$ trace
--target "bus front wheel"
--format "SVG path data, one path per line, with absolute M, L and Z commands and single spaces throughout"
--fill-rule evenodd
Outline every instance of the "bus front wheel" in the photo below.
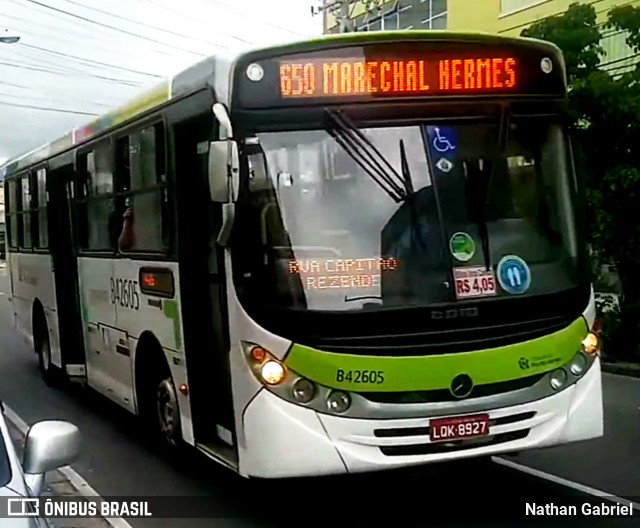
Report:
M 152 440 L 161 443 L 162 447 L 175 448 L 181 446 L 181 424 L 177 394 L 169 368 L 164 357 L 162 349 L 156 341 L 147 337 L 143 339 L 136 362 L 136 379 L 140 418 L 147 433 L 152 436 Z
M 47 325 L 44 321 L 44 316 L 40 314 L 36 319 L 34 326 L 34 346 L 38 359 L 39 369 L 46 384 L 53 387 L 57 381 L 56 374 L 56 369 L 51 360 L 51 351 L 50 342 Z
M 179 407 L 177 396 L 174 384 L 170 376 L 160 380 L 156 387 L 155 401 L 156 421 L 157 429 L 165 443 L 172 448 L 178 448 L 180 444 L 181 434 L 181 427 Z

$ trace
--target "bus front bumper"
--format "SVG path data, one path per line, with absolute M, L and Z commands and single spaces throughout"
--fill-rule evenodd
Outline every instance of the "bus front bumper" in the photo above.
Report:
M 603 406 L 600 362 L 598 358 L 581 380 L 555 395 L 533 402 L 489 411 L 490 420 L 498 420 L 499 425 L 493 425 L 483 445 L 473 445 L 473 440 L 467 440 L 468 447 L 450 451 L 430 452 L 431 442 L 429 437 L 402 430 L 429 426 L 429 418 L 378 420 L 354 419 L 324 414 L 284 401 L 266 390 L 261 390 L 244 412 L 245 447 L 240 450 L 240 474 L 261 478 L 279 478 L 330 475 L 374 471 L 528 450 L 603 436 Z M 383 436 L 376 432 L 390 429 L 400 431 L 390 436 Z

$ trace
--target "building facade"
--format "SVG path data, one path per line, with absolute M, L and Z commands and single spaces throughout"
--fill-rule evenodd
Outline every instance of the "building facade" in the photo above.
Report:
M 465 31 L 483 31 L 510 36 L 519 36 L 522 30 L 536 22 L 549 17 L 564 14 L 572 3 L 592 4 L 595 9 L 601 26 L 606 22 L 608 12 L 615 7 L 625 5 L 640 7 L 640 0 L 449 0 L 448 11 L 449 29 Z M 628 71 L 638 60 L 637 54 L 626 43 L 626 32 L 604 29 L 601 45 L 605 53 L 601 60 L 601 67 L 615 75 Z
M 362 2 L 352 2 L 349 8 L 352 29 L 356 31 L 370 31 L 408 29 L 447 29 L 447 5 L 449 0 L 381 0 L 376 8 L 367 11 Z M 327 9 L 326 5 L 336 5 L 335 0 L 325 0 L 324 19 L 324 33 L 338 33 L 340 26 L 334 13 L 336 9 Z
M 581 0 L 380 0 L 379 7 L 367 10 L 362 2 L 356 1 L 349 2 L 351 30 L 360 31 L 414 29 L 445 29 L 463 31 L 480 31 L 511 36 L 519 36 L 524 29 L 537 21 L 566 12 L 570 5 Z M 623 73 L 633 68 L 640 57 L 626 43 L 626 33 L 613 30 L 604 30 L 601 44 L 605 52 L 601 62 L 603 68 L 615 75 Z M 599 23 L 604 24 L 608 13 L 614 6 L 629 5 L 640 7 L 640 0 L 583 0 L 579 3 L 592 4 L 597 11 Z M 338 8 L 327 8 L 337 4 L 336 0 L 324 0 L 324 33 L 339 33 L 340 26 L 335 15 Z

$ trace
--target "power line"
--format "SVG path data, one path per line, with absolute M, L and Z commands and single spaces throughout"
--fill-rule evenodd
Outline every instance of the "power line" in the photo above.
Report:
M 158 78 L 163 78 L 159 75 L 150 73 L 111 64 L 99 61 L 93 59 L 89 59 L 61 52 L 46 49 L 41 47 L 19 42 L 18 46 L 27 48 L 63 57 L 107 67 L 118 69 L 132 73 Z
M 296 32 L 289 29 L 253 16 L 243 11 L 238 10 L 231 6 L 217 0 L 202 0 L 203 2 L 223 8 L 231 12 L 234 12 L 241 15 L 246 18 L 252 19 L 261 23 L 292 34 L 300 36 L 304 36 L 300 33 Z
M 57 71 L 40 67 L 21 64 L 16 64 L 3 61 L 0 61 L 1 65 L 12 67 L 19 69 L 23 69 L 58 75 L 68 76 L 70 72 Z M 121 79 L 112 78 L 89 73 L 89 72 L 83 73 L 84 76 L 97 78 L 103 80 L 114 82 L 125 85 L 136 87 L 144 86 L 144 84 L 137 82 Z
M 73 0 L 62 0 L 68 3 L 75 5 L 125 21 L 160 31 L 190 40 L 198 40 L 206 44 L 227 49 L 229 47 L 220 44 L 216 44 L 212 42 L 194 38 L 194 37 L 149 24 L 136 21 L 129 18 L 118 15 L 93 7 L 82 4 Z
M 35 96 L 20 94 L 21 95 L 11 94 L 4 94 L 2 95 L 9 96 L 23 97 L 42 100 L 43 98 L 48 99 L 62 101 L 76 101 L 99 106 L 114 107 L 118 104 L 118 102 L 104 103 L 95 102 L 72 98 L 68 98 L 68 92 L 52 92 L 49 86 L 44 87 L 40 85 L 26 85 L 4 81 L 0 81 L 0 86 L 5 86 L 9 88 L 18 88 L 21 90 L 26 90 L 36 94 Z M 62 95 L 66 97 L 56 97 L 56 95 Z
M 13 83 L 6 81 L 0 81 L 0 85 L 4 85 L 18 88 L 25 89 L 32 89 L 29 86 L 15 83 Z
M 58 64 L 47 61 L 47 65 L 43 65 L 43 60 L 39 57 L 34 57 L 31 50 L 25 49 L 12 49 L 10 55 L 2 57 L 6 60 L 11 60 L 17 62 L 22 65 L 35 67 L 42 69 L 48 69 L 52 71 L 56 71 L 63 74 L 78 74 L 93 77 L 103 78 L 101 80 L 113 80 L 113 77 L 106 77 L 97 73 L 90 72 L 85 69 L 81 69 L 80 65 L 71 65 L 67 63 L 63 64 Z M 139 82 L 126 79 L 117 79 L 127 82 Z M 25 59 L 31 62 L 25 62 Z M 21 59 L 18 61 L 14 60 L 16 59 Z
M 83 75 L 101 75 L 105 68 L 101 65 L 86 64 L 78 61 L 72 62 L 66 58 L 56 55 L 43 59 L 42 52 L 38 50 L 28 49 L 23 46 L 22 48 L 12 49 L 10 57 L 5 58 L 23 57 L 37 64 L 30 64 L 40 67 L 44 66 L 49 68 L 76 73 Z M 100 70 L 94 73 L 90 68 Z M 134 79 L 125 79 L 128 81 Z M 59 63 L 52 61 L 60 61 Z M 134 82 L 138 82 L 137 78 Z
M 186 19 L 197 22 L 212 31 L 217 31 L 225 34 L 241 42 L 248 44 L 254 44 L 251 42 L 246 40 L 208 25 L 204 23 L 196 17 L 191 17 L 182 12 L 183 11 L 176 10 L 153 0 L 143 0 L 153 5 L 157 6 L 166 10 L 184 17 Z
M 2 14 L 2 17 L 9 19 L 27 23 L 30 29 L 33 26 L 38 26 L 51 31 L 52 29 L 51 25 L 47 25 L 13 15 Z M 180 55 L 163 50 L 159 50 L 155 48 L 137 48 L 141 51 L 146 51 L 169 57 L 180 58 Z M 96 42 L 105 42 L 94 35 L 96 34 L 76 33 L 77 37 L 82 39 L 83 43 L 83 47 L 87 45 L 86 40 L 92 40 Z M 42 13 L 58 20 L 73 24 L 64 17 L 55 13 L 43 12 Z M 61 31 L 53 31 L 56 33 L 55 37 L 56 41 L 69 42 L 73 44 L 77 44 L 77 41 L 61 38 L 59 34 Z M 102 46 L 90 45 L 93 47 L 100 50 L 112 52 L 112 50 Z M 74 34 L 70 30 L 65 28 L 64 32 L 68 34 Z M 14 28 L 22 32 L 27 33 L 26 30 L 19 28 Z M 44 37 L 35 33 L 30 33 L 38 37 Z M 77 24 L 74 28 L 77 29 Z
M 32 105 L 28 105 L 17 103 L 11 103 L 3 101 L 0 101 L 0 105 L 18 108 L 23 108 L 54 112 L 80 115 L 93 116 L 97 116 L 101 114 L 87 112 L 56 108 L 51 107 L 47 107 Z
M 29 85 L 20 84 L 4 81 L 0 81 L 0 87 L 5 86 L 9 88 L 19 88 L 20 90 L 24 90 L 37 94 L 35 95 L 25 95 L 21 91 L 20 95 L 12 94 L 4 94 L 2 95 L 13 97 L 24 97 L 41 101 L 43 99 L 48 99 L 67 102 L 70 101 L 75 101 L 98 106 L 103 106 L 109 108 L 115 107 L 123 99 L 120 97 L 120 101 L 116 101 L 107 103 L 94 102 L 68 97 L 68 92 L 62 91 L 51 91 L 50 86 L 35 85 L 27 86 Z M 61 95 L 64 97 L 57 97 L 57 95 Z
M 50 100 L 54 102 L 74 102 L 94 106 L 99 106 L 109 108 L 116 105 L 110 105 L 105 103 L 101 103 L 97 102 L 71 98 L 59 98 L 46 95 L 36 97 L 22 94 L 12 94 L 8 93 L 0 92 L 0 96 L 4 97 L 24 99 L 36 99 L 40 101 L 44 98 Z
M 42 61 L 34 57 L 30 54 L 25 54 L 24 52 L 29 50 L 21 50 L 13 49 L 9 56 L 1 57 L 5 59 L 19 62 L 21 65 L 30 66 L 38 68 L 43 68 Z M 47 64 L 47 68 L 53 71 L 54 70 L 62 74 L 85 73 L 85 72 L 69 66 L 52 63 Z
M 141 35 L 113 26 L 99 22 L 52 6 L 46 4 L 37 0 L 23 0 L 25 1 L 66 15 L 98 26 L 107 28 L 124 34 L 176 49 L 188 53 L 199 56 L 205 56 L 202 53 L 189 50 L 168 44 L 159 40 Z M 16 3 L 16 0 L 8 0 Z

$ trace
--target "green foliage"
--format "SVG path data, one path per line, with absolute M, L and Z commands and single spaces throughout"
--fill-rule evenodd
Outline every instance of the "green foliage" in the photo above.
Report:
M 600 46 L 601 34 L 597 25 L 595 9 L 590 5 L 572 4 L 564 15 L 554 16 L 543 20 L 522 31 L 522 36 L 537 38 L 555 43 L 564 52 L 568 78 L 574 80 L 583 79 L 596 70 L 604 52 Z
M 551 41 L 560 47 L 564 53 L 570 90 L 570 110 L 574 123 L 575 135 L 583 152 L 587 192 L 589 232 L 591 244 L 596 252 L 615 264 L 620 274 L 624 295 L 620 313 L 608 313 L 606 318 L 611 329 L 605 331 L 610 335 L 625 336 L 625 351 L 637 350 L 640 325 L 640 279 L 635 277 L 640 274 L 640 139 L 640 67 L 635 67 L 630 71 L 620 74 L 619 62 L 603 68 L 599 65 L 604 55 L 600 44 L 603 30 L 614 30 L 626 33 L 627 44 L 640 53 L 640 8 L 627 5 L 611 9 L 603 25 L 599 26 L 596 11 L 593 5 L 575 3 L 570 6 L 566 13 L 539 21 L 521 33 L 525 36 Z
M 602 329 L 600 333 L 600 337 L 604 345 L 603 350 L 603 355 L 606 359 L 610 355 L 610 351 L 625 350 L 621 338 L 621 324 L 620 309 L 611 296 L 606 296 L 602 297 L 596 296 L 596 310 L 597 316 L 602 324 Z

